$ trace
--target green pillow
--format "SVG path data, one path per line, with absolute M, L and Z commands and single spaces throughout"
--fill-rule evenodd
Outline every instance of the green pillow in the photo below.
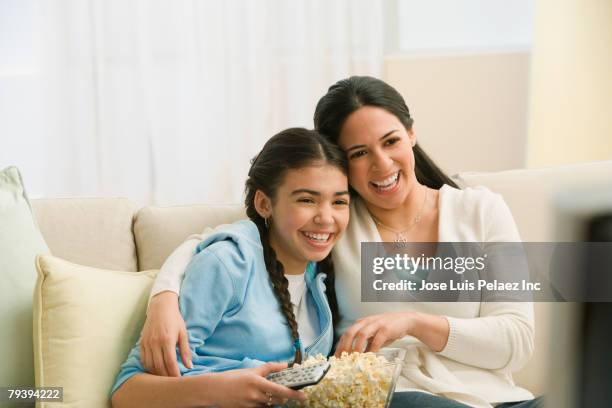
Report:
M 28 201 L 18 169 L 13 166 L 0 171 L 0 374 L 0 386 L 34 386 L 34 374 L 32 332 L 32 301 L 37 274 L 36 269 L 36 254 L 50 252 L 37 226 Z

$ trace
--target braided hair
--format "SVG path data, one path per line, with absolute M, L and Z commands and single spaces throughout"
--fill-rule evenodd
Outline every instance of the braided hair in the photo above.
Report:
M 287 321 L 294 343 L 295 352 L 294 363 L 302 362 L 301 345 L 296 317 L 294 313 L 288 288 L 288 281 L 284 274 L 284 266 L 278 259 L 276 254 L 270 243 L 270 234 L 267 226 L 267 222 L 257 211 L 255 207 L 255 194 L 259 190 L 274 201 L 278 188 L 282 183 L 288 170 L 303 168 L 314 164 L 324 163 L 339 168 L 346 176 L 348 165 L 345 153 L 336 145 L 330 142 L 315 131 L 302 128 L 290 128 L 277 134 L 267 141 L 260 153 L 252 161 L 245 187 L 245 201 L 246 213 L 250 220 L 255 223 L 259 231 L 265 263 L 275 295 L 279 302 L 281 311 Z M 338 320 L 338 309 L 334 286 L 334 271 L 330 253 L 326 258 L 318 263 L 316 271 L 324 271 L 327 275 L 326 282 L 326 294 L 332 314 L 334 327 Z

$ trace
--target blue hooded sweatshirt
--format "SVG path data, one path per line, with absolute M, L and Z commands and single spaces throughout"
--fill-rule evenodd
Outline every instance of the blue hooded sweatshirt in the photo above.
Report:
M 197 246 L 195 255 L 186 270 L 180 293 L 179 305 L 188 333 L 193 369 L 188 369 L 181 363 L 177 347 L 177 359 L 182 376 L 225 371 L 234 369 L 255 367 L 269 361 L 293 361 L 295 350 L 290 330 L 276 297 L 266 268 L 258 229 L 252 221 L 239 221 L 211 235 Z M 306 268 L 305 273 L 307 291 L 305 300 L 310 313 L 318 319 L 319 325 L 318 335 L 313 343 L 306 348 L 301 346 L 303 356 L 322 354 L 327 356 L 331 350 L 333 341 L 332 315 L 325 294 L 324 273 L 317 273 L 317 264 L 310 262 Z M 125 381 L 134 375 L 145 372 L 140 359 L 139 341 L 130 352 L 126 361 L 122 366 L 111 393 L 115 392 Z

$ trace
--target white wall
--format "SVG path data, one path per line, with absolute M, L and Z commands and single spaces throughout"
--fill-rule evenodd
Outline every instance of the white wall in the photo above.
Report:
M 529 54 L 523 53 L 479 54 L 446 56 L 392 57 L 385 60 L 385 79 L 403 95 L 415 121 L 414 128 L 419 142 L 430 156 L 449 174 L 465 171 L 494 171 L 525 167 Z
M 403 52 L 413 53 L 418 52 L 463 52 L 513 50 L 527 50 L 531 47 L 533 16 L 533 0 L 427 0 L 397 0 L 397 16 L 398 49 Z
M 387 17 L 389 23 L 388 50 L 393 54 L 385 60 L 385 78 L 403 94 L 415 120 L 415 130 L 420 142 L 433 159 L 449 173 L 471 170 L 492 171 L 525 167 L 530 51 L 532 41 L 534 0 L 432 0 L 428 1 L 410 0 L 390 1 Z

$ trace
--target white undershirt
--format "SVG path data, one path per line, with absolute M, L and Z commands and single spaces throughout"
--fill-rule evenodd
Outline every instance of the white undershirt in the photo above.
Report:
M 304 278 L 304 274 L 294 275 L 284 274 L 288 281 L 288 290 L 290 294 L 291 301 L 298 326 L 298 330 L 302 344 L 306 347 L 310 346 L 314 341 L 316 339 L 318 330 L 317 329 L 318 321 L 317 316 L 311 316 L 305 300 L 307 288 L 306 283 Z

